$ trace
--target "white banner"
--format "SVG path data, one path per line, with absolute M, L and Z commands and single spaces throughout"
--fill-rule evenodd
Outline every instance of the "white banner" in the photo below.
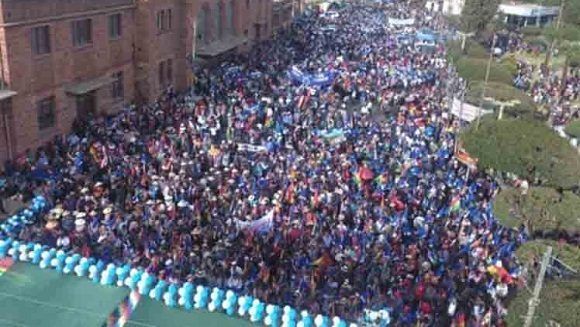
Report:
M 238 151 L 255 152 L 267 152 L 267 150 L 265 146 L 263 146 L 248 144 L 241 143 L 239 144 L 238 145 Z
M 465 102 L 462 103 L 460 99 L 454 98 L 452 105 L 451 113 L 455 116 L 459 118 L 464 121 L 471 122 L 479 117 L 477 116 L 482 116 L 486 114 L 492 113 L 492 111 L 490 110 L 481 109 L 478 107 Z
M 395 26 L 410 26 L 414 24 L 415 22 L 414 18 L 404 19 L 388 18 L 388 21 L 390 25 Z
M 267 232 L 272 229 L 273 225 L 274 210 L 272 209 L 260 219 L 248 222 L 249 221 L 244 221 L 236 220 L 236 225 L 238 229 L 243 230 L 250 230 L 253 232 Z

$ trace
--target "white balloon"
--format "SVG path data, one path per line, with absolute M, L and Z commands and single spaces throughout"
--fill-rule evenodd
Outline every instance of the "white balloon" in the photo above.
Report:
M 266 316 L 265 320 L 264 318 L 264 323 L 266 326 L 270 326 L 272 324 L 272 320 L 270 316 Z
M 316 326 L 321 327 L 323 323 L 323 319 L 322 315 L 318 314 L 315 319 L 314 321 Z

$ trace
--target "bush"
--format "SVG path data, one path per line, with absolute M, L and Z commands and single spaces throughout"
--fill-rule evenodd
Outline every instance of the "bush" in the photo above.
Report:
M 520 117 L 524 116 L 528 117 L 532 117 L 532 116 L 536 110 L 537 106 L 533 99 L 522 91 L 512 86 L 510 86 L 500 83 L 492 82 L 487 85 L 485 97 L 489 97 L 502 102 L 517 100 L 520 103 L 510 107 L 506 106 L 504 109 L 504 116 Z M 481 81 L 477 81 L 470 84 L 467 96 L 478 101 L 480 99 L 484 83 Z M 495 111 L 499 106 L 494 106 Z
M 549 240 L 533 240 L 522 245 L 515 253 L 522 264 L 526 264 L 533 261 L 534 257 L 541 258 L 545 252 L 548 246 L 552 246 L 553 250 L 552 255 L 571 267 L 572 269 L 580 271 L 580 248 L 576 246 L 564 243 L 565 244 L 559 244 L 558 242 Z
M 578 299 L 580 292 L 580 281 L 576 280 L 548 280 L 544 285 L 541 293 L 539 305 L 536 310 L 532 326 L 548 326 L 577 327 L 580 320 L 580 302 Z M 506 321 L 508 326 L 523 326 L 531 294 L 528 290 L 523 289 L 518 292 L 516 297 L 509 303 Z M 552 322 L 558 323 L 556 325 L 550 324 Z
M 568 189 L 580 184 L 580 157 L 575 149 L 571 147 L 566 140 L 558 136 L 549 128 L 540 122 L 529 120 L 504 119 L 500 121 L 484 118 L 477 131 L 474 124 L 461 135 L 465 149 L 479 159 L 479 165 L 483 168 L 492 168 L 499 171 L 513 173 L 532 181 L 536 180 L 545 186 L 560 187 Z
M 532 187 L 526 196 L 521 195 L 519 190 L 510 188 L 502 190 L 496 198 L 494 206 L 494 210 L 501 223 L 509 227 L 517 227 L 522 224 L 527 220 L 533 232 L 540 231 L 544 231 L 548 232 L 559 231 L 577 232 L 580 231 L 580 221 L 577 215 L 580 210 L 580 197 L 569 191 L 559 193 L 555 190 L 551 188 L 537 187 Z
M 465 54 L 461 51 L 461 39 L 447 42 L 447 53 L 448 59 L 452 59 L 455 63 L 459 61 L 464 56 L 468 57 L 473 58 L 485 59 L 489 57 L 489 54 L 485 48 L 480 44 L 468 38 L 466 41 Z
M 544 37 L 540 36 L 539 37 L 535 37 L 531 38 L 528 40 L 528 44 L 533 47 L 537 47 L 539 50 L 543 52 L 547 50 L 549 46 L 549 43 Z
M 504 67 L 509 69 L 511 75 L 514 76 L 518 73 L 517 64 L 518 64 L 518 60 L 516 54 L 512 53 L 510 53 L 505 55 L 501 58 L 500 62 L 503 66 Z
M 456 64 L 458 75 L 470 82 L 481 81 L 485 81 L 486 68 L 488 63 L 487 59 L 466 58 L 464 57 L 459 60 Z M 508 85 L 512 85 L 513 80 L 513 76 L 511 73 L 512 69 L 509 65 L 498 63 L 493 61 L 491 65 L 489 79 L 490 82 L 496 82 Z
M 534 26 L 527 26 L 521 29 L 521 33 L 525 36 L 537 36 L 535 37 L 542 35 L 543 31 L 544 30 L 540 27 Z
M 566 126 L 565 131 L 565 132 L 571 136 L 576 138 L 580 138 L 580 119 L 571 122 Z

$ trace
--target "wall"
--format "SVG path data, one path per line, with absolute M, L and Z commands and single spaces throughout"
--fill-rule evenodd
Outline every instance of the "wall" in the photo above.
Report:
M 76 99 L 65 92 L 70 85 L 123 71 L 124 77 L 124 99 L 133 99 L 133 76 L 132 53 L 134 29 L 134 12 L 131 1 L 123 0 L 60 1 L 38 0 L 14 1 L 1 1 L 3 22 L 0 26 L 0 46 L 2 50 L 5 77 L 9 89 L 19 93 L 12 98 L 13 127 L 11 127 L 14 151 L 18 153 L 35 148 L 56 135 L 68 132 L 76 116 Z M 92 44 L 77 48 L 72 43 L 71 22 L 81 18 L 92 18 Z M 54 126 L 40 130 L 37 117 L 37 104 L 41 99 L 54 95 L 56 102 L 56 121 Z M 51 50 L 48 54 L 37 55 L 33 53 L 31 43 L 31 28 L 48 24 Z M 97 112 L 111 113 L 121 108 L 124 101 L 112 101 L 110 85 L 97 90 Z M 119 39 L 109 40 L 108 16 L 115 13 L 122 13 L 122 34 Z

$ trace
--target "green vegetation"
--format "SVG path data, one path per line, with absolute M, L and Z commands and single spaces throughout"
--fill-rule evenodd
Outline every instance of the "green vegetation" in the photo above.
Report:
M 461 20 L 462 30 L 468 32 L 475 32 L 479 34 L 484 31 L 493 18 L 497 13 L 500 0 L 466 0 L 462 11 Z
M 465 45 L 465 53 L 461 50 L 462 40 L 447 42 L 447 56 L 455 62 L 459 61 L 464 55 L 471 58 L 485 59 L 489 58 L 489 54 L 485 48 L 480 44 L 470 39 L 467 39 Z
M 548 127 L 538 121 L 509 119 L 499 121 L 492 119 L 483 119 L 478 130 L 474 124 L 460 136 L 466 150 L 479 159 L 478 165 L 482 168 L 492 168 L 499 171 L 514 173 L 531 181 L 537 181 L 544 186 L 570 188 L 580 184 L 580 157 L 575 149 L 570 146 L 566 140 L 559 137 Z
M 521 195 L 520 190 L 510 188 L 503 190 L 496 198 L 494 206 L 495 213 L 502 224 L 511 227 L 517 227 L 523 223 L 526 223 L 534 231 L 544 230 L 542 231 L 580 231 L 580 219 L 577 214 L 580 210 L 580 197 L 569 191 L 565 191 L 560 193 L 553 189 L 541 187 L 531 187 L 527 195 Z M 580 259 L 578 263 L 580 266 Z
M 580 138 L 580 119 L 571 122 L 566 126 L 565 131 L 565 132 L 573 137 L 578 138 Z
M 580 249 L 579 247 L 567 244 L 559 244 L 555 241 L 541 240 L 534 240 L 524 244 L 515 252 L 522 264 L 527 264 L 533 261 L 534 258 L 540 259 L 545 252 L 548 246 L 552 246 L 553 250 L 553 256 L 561 260 L 573 269 L 580 271 Z
M 463 57 L 456 62 L 457 71 L 460 76 L 470 82 L 479 81 L 485 81 L 486 68 L 488 63 L 488 59 L 471 58 Z M 507 85 L 511 85 L 513 78 L 512 69 L 509 65 L 498 63 L 494 61 L 491 65 L 489 79 L 490 82 L 494 82 L 503 83 Z
M 490 82 L 486 88 L 485 97 L 489 97 L 502 102 L 514 101 L 514 106 L 506 106 L 504 109 L 504 116 L 520 117 L 524 116 L 529 117 L 536 111 L 537 106 L 531 97 L 515 87 L 495 82 Z M 466 97 L 475 101 L 474 103 L 478 104 L 480 99 L 484 83 L 482 81 L 478 81 L 471 84 L 467 93 Z M 497 104 L 493 109 L 497 109 Z
M 561 280 L 559 281 L 547 281 L 542 290 L 540 303 L 536 310 L 532 326 L 537 327 L 553 326 L 570 327 L 577 327 L 580 320 L 580 281 L 576 280 Z M 531 296 L 529 291 L 522 288 L 508 306 L 507 326 L 523 326 L 525 316 L 528 309 L 528 303 Z M 551 321 L 560 325 L 550 325 Z

